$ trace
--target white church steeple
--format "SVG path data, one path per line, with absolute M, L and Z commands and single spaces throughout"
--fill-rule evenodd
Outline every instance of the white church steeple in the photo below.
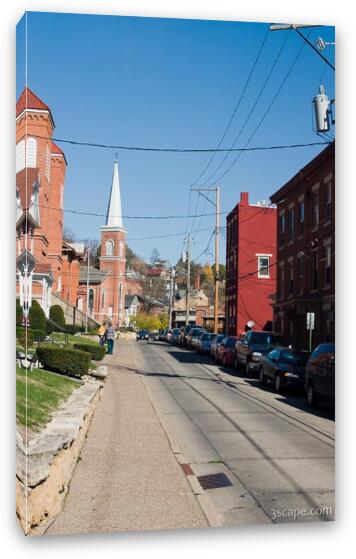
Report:
M 118 162 L 116 158 L 114 165 L 114 170 L 113 174 L 112 183 L 106 218 L 105 228 L 118 228 L 123 229 L 122 211 L 121 204 L 121 198 L 119 178 Z

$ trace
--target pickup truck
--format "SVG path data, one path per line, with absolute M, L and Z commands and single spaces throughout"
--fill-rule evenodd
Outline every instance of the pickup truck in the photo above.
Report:
M 286 347 L 285 341 L 282 335 L 274 332 L 260 331 L 251 331 L 247 332 L 245 337 L 237 340 L 235 347 L 235 369 L 243 368 L 247 377 L 253 372 L 259 373 L 261 366 L 261 357 L 277 347 Z

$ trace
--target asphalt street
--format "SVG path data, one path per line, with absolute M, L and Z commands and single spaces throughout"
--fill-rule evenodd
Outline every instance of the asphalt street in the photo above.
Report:
M 314 413 L 307 408 L 303 395 L 277 394 L 269 387 L 261 388 L 257 379 L 246 379 L 231 370 L 213 364 L 208 356 L 203 357 L 189 351 L 160 342 L 143 342 L 132 342 L 137 371 L 142 377 L 159 418 L 168 435 L 181 450 L 184 461 L 196 477 L 224 473 L 231 485 L 203 490 L 215 511 L 215 525 L 236 525 L 258 523 L 332 520 L 334 516 L 334 473 L 335 423 L 331 412 L 326 408 Z

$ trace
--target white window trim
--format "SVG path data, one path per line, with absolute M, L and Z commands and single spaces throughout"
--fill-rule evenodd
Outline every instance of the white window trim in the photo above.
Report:
M 258 261 L 258 269 L 257 274 L 258 278 L 263 279 L 269 279 L 270 277 L 270 259 L 272 255 L 270 254 L 256 254 Z M 261 258 L 268 258 L 268 263 L 267 274 L 261 274 L 261 270 L 260 261 Z M 266 267 L 262 268 L 265 269 L 265 268 Z

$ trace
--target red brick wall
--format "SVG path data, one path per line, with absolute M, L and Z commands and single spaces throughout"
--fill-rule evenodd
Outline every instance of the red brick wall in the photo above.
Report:
M 271 328 L 273 319 L 272 302 L 270 296 L 276 291 L 276 236 L 277 220 L 276 209 L 248 204 L 248 193 L 242 193 L 241 200 L 227 217 L 226 304 L 226 314 L 227 334 L 232 335 L 238 335 L 245 330 L 245 324 L 252 319 L 256 324 L 255 329 Z M 259 277 L 258 270 L 258 255 L 264 255 L 269 257 L 269 277 Z

